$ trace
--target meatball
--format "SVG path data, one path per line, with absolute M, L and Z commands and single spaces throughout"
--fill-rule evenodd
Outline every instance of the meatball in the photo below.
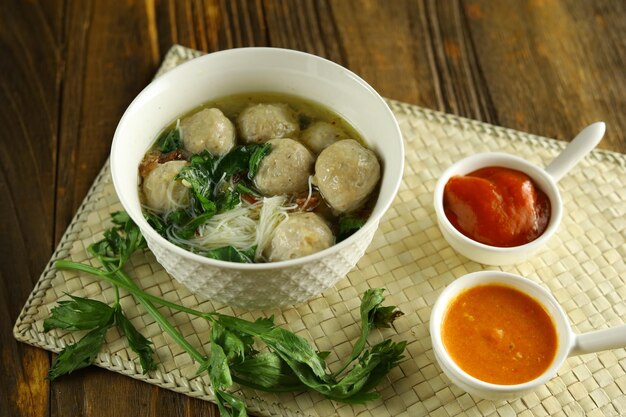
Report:
M 263 143 L 271 139 L 279 138 L 294 137 L 299 134 L 299 125 L 294 113 L 288 105 L 280 103 L 270 104 L 265 104 L 264 103 L 247 106 L 240 114 L 237 119 L 237 125 L 240 135 L 244 142 L 249 143 Z
M 330 229 L 324 220 L 316 214 L 311 212 L 304 212 L 289 215 L 288 219 L 282 222 L 275 230 L 272 238 L 265 248 L 264 253 L 265 257 L 271 262 L 293 259 L 315 253 L 327 248 L 333 245 L 335 239 Z
M 283 139 L 273 139 L 267 142 L 271 144 L 271 152 L 261 160 L 257 174 L 254 179 L 257 187 L 263 195 L 268 196 L 294 194 L 308 190 L 308 177 L 313 174 L 313 169 L 315 160 L 313 156 L 305 146 L 294 140 L 287 138 Z
M 217 108 L 204 109 L 190 116 L 183 119 L 180 124 L 180 127 L 184 148 L 188 151 L 194 154 L 199 153 L 205 150 L 215 156 L 220 156 L 229 152 L 235 146 L 235 129 L 233 123 Z
M 316 161 L 314 182 L 325 200 L 336 212 L 343 213 L 352 211 L 358 208 L 363 204 L 374 189 L 380 178 L 380 165 L 375 154 L 362 146 L 356 140 L 349 139 L 336 142 L 323 150 Z
M 157 212 L 162 213 L 172 211 L 187 205 L 189 200 L 189 190 L 184 186 L 180 180 L 175 180 L 175 178 L 183 167 L 187 165 L 187 161 L 171 161 L 163 164 L 160 164 L 147 175 L 143 183 L 143 190 L 147 206 Z
M 302 132 L 300 140 L 303 143 L 316 154 L 322 153 L 322 150 L 339 140 L 348 138 L 347 134 L 340 128 L 334 124 L 322 121 L 320 121 L 313 124 Z

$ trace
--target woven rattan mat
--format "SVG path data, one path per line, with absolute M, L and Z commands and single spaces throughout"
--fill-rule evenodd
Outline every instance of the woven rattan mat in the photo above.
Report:
M 428 324 L 431 308 L 441 290 L 458 276 L 485 268 L 460 256 L 445 242 L 436 225 L 431 196 L 438 176 L 454 161 L 476 152 L 500 150 L 519 155 L 543 166 L 563 149 L 564 143 L 391 101 L 406 142 L 406 166 L 404 179 L 396 200 L 384 218 L 367 253 L 345 280 L 312 301 L 289 309 L 247 312 L 199 299 L 169 277 L 148 250 L 133 257 L 128 270 L 145 290 L 179 303 L 251 319 L 274 313 L 278 322 L 314 342 L 320 351 L 332 351 L 328 361 L 331 368 L 348 355 L 359 331 L 357 324 L 360 293 L 371 287 L 386 287 L 389 300 L 407 314 L 395 322 L 395 329 L 385 329 L 384 336 L 408 341 L 406 360 L 378 387 L 383 399 L 361 406 L 338 404 L 311 393 L 274 395 L 241 388 L 250 411 L 262 415 L 310 416 L 489 415 L 626 415 L 626 349 L 569 358 L 556 377 L 543 387 L 515 401 L 497 403 L 476 399 L 451 384 L 437 365 L 431 348 Z M 576 331 L 581 332 L 623 324 L 626 310 L 626 155 L 596 150 L 559 183 L 564 199 L 565 214 L 562 225 L 545 249 L 530 261 L 504 270 L 523 275 L 549 288 L 568 313 Z M 18 340 L 56 352 L 76 340 L 73 334 L 53 331 L 44 335 L 42 323 L 58 300 L 68 294 L 113 301 L 112 288 L 78 272 L 56 272 L 51 263 L 60 257 L 89 263 L 85 247 L 100 238 L 111 212 L 121 208 L 113 189 L 108 164 L 101 171 L 18 318 L 13 332 Z M 96 365 L 184 394 L 211 401 L 213 397 L 207 378 L 194 377 L 196 366 L 185 352 L 163 335 L 157 324 L 127 295 L 121 304 L 136 326 L 155 344 L 159 369 L 142 376 L 137 358 L 115 330 L 109 331 L 106 344 L 97 360 Z M 209 328 L 206 322 L 177 313 L 170 316 L 193 345 L 206 348 Z M 168 52 L 161 73 L 200 53 L 178 46 Z

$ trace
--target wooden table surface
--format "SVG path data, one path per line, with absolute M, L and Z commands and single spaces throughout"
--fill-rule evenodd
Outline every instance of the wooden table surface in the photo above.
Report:
M 626 2 L 619 0 L 588 1 L 566 0 L 491 1 L 487 0 L 372 1 L 344 0 L 302 1 L 154 0 L 94 1 L 66 0 L 0 0 L 0 118 L 3 131 L 0 142 L 0 255 L 0 360 L 3 376 L 0 385 L 0 416 L 218 416 L 216 406 L 91 366 L 50 384 L 45 378 L 52 354 L 14 341 L 11 329 L 31 290 L 108 154 L 118 120 L 135 95 L 150 81 L 168 48 L 176 43 L 209 52 L 241 46 L 270 46 L 296 49 L 324 56 L 358 73 L 385 97 L 567 141 L 588 123 L 603 119 L 609 127 L 600 148 L 626 153 Z

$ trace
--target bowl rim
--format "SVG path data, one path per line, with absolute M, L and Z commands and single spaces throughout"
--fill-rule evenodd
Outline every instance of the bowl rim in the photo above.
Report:
M 403 137 L 398 123 L 387 103 L 378 92 L 359 76 L 350 70 L 328 59 L 309 53 L 290 49 L 270 47 L 243 47 L 213 52 L 192 59 L 177 66 L 151 82 L 135 97 L 122 116 L 115 131 L 111 147 L 111 171 L 114 187 L 121 204 L 141 230 L 142 234 L 146 234 L 168 250 L 184 258 L 223 269 L 254 271 L 264 271 L 297 267 L 314 261 L 318 261 L 355 243 L 372 227 L 376 225 L 387 211 L 396 197 L 403 178 L 405 150 Z M 319 252 L 293 259 L 283 261 L 262 263 L 238 263 L 209 258 L 188 251 L 176 245 L 159 235 L 147 222 L 143 216 L 136 218 L 132 210 L 128 210 L 124 195 L 120 191 L 118 173 L 115 155 L 119 152 L 118 148 L 123 146 L 121 136 L 128 119 L 135 109 L 140 107 L 142 99 L 158 89 L 159 85 L 168 83 L 178 73 L 191 66 L 207 65 L 203 63 L 222 56 L 246 54 L 251 52 L 262 53 L 291 55 L 300 59 L 312 59 L 346 74 L 357 84 L 380 102 L 385 116 L 392 122 L 394 137 L 398 138 L 399 160 L 400 165 L 398 177 L 391 183 L 390 198 L 385 201 L 377 200 L 378 210 L 369 217 L 366 222 L 359 230 L 349 237 Z
M 468 156 L 450 165 L 442 174 L 437 181 L 433 195 L 436 216 L 441 226 L 456 239 L 462 243 L 481 251 L 500 255 L 529 253 L 533 252 L 551 238 L 559 227 L 562 220 L 563 210 L 563 202 L 556 182 L 545 169 L 541 168 L 518 156 L 503 152 L 483 152 Z M 450 178 L 454 175 L 459 166 L 470 162 L 487 160 L 491 158 L 512 161 L 523 166 L 524 170 L 515 168 L 529 176 L 534 182 L 536 176 L 541 177 L 549 186 L 549 190 L 541 189 L 547 195 L 551 205 L 551 215 L 548 225 L 542 234 L 534 240 L 522 245 L 510 247 L 501 247 L 485 244 L 472 239 L 455 228 L 445 214 L 443 207 L 443 194 L 445 186 Z M 498 166 L 491 163 L 481 164 L 477 169 L 489 166 Z
M 475 389 L 501 394 L 526 391 L 547 383 L 557 372 L 569 355 L 575 342 L 575 337 L 569 320 L 565 312 L 554 296 L 546 289 L 534 281 L 519 275 L 496 270 L 484 270 L 463 275 L 448 285 L 438 297 L 432 309 L 429 329 L 437 360 L 445 363 L 439 365 L 443 368 L 447 367 L 464 383 Z M 532 380 L 517 384 L 508 385 L 491 383 L 477 378 L 464 371 L 451 357 L 445 347 L 441 334 L 441 324 L 444 319 L 449 304 L 463 291 L 482 285 L 487 285 L 491 283 L 506 286 L 517 290 L 532 298 L 544 308 L 554 324 L 558 342 L 553 360 L 548 366 L 545 371 Z M 541 298 L 536 297 L 521 286 L 529 286 L 539 293 Z M 559 322 L 564 326 L 565 334 L 558 334 Z M 548 305 L 556 311 L 556 315 L 549 312 Z

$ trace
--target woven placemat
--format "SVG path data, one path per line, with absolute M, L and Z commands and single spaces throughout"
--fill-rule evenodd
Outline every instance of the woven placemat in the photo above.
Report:
M 443 238 L 436 225 L 431 195 L 438 177 L 449 164 L 476 152 L 499 150 L 515 154 L 543 166 L 563 150 L 564 143 L 461 118 L 389 100 L 407 143 L 405 176 L 397 198 L 382 222 L 367 253 L 345 280 L 312 301 L 289 309 L 247 312 L 199 299 L 168 276 L 149 251 L 135 255 L 127 267 L 143 289 L 178 303 L 250 319 L 274 314 L 278 323 L 314 342 L 319 350 L 332 352 L 328 359 L 331 370 L 348 355 L 359 332 L 357 324 L 360 296 L 369 287 L 386 287 L 389 304 L 396 304 L 406 315 L 395 321 L 395 328 L 373 333 L 374 338 L 383 336 L 408 341 L 405 361 L 378 387 L 383 398 L 361 407 L 335 403 L 313 393 L 269 394 L 244 388 L 236 392 L 244 397 L 250 412 L 271 416 L 325 416 L 516 415 L 626 415 L 626 349 L 620 349 L 568 359 L 556 377 L 539 389 L 515 401 L 495 403 L 474 398 L 450 383 L 434 360 L 428 327 L 431 308 L 442 289 L 459 276 L 485 268 L 456 254 Z M 548 288 L 566 310 L 576 331 L 581 332 L 623 324 L 626 309 L 626 155 L 596 150 L 559 183 L 564 201 L 565 215 L 560 229 L 542 252 L 528 262 L 503 270 L 525 276 Z M 58 300 L 69 294 L 110 301 L 115 297 L 109 285 L 77 272 L 55 271 L 51 266 L 58 258 L 91 263 L 85 247 L 102 237 L 110 212 L 123 208 L 114 193 L 108 163 L 103 168 L 57 248 L 15 324 L 14 335 L 18 340 L 56 352 L 77 339 L 74 334 L 56 331 L 44 333 L 42 323 Z M 141 374 L 137 359 L 115 329 L 108 332 L 105 346 L 97 358 L 96 365 L 166 388 L 209 401 L 214 399 L 207 377 L 194 377 L 197 366 L 185 352 L 163 335 L 156 322 L 128 295 L 120 301 L 134 324 L 154 343 L 159 368 L 147 375 Z M 200 319 L 163 310 L 193 345 L 206 350 L 209 326 Z M 178 46 L 168 52 L 159 74 L 201 53 Z

